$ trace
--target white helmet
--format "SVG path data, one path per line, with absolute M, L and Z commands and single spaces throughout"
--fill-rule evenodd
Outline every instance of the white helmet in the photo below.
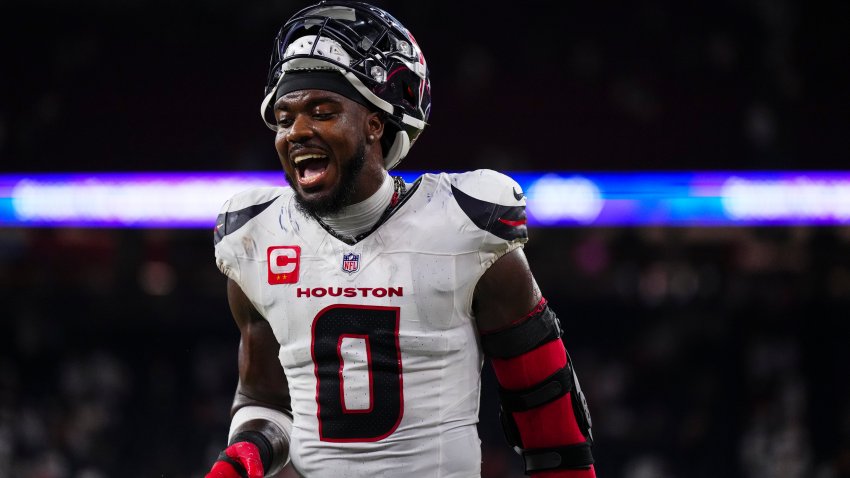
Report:
M 431 99 L 429 72 L 425 59 L 415 40 L 408 30 L 384 10 L 362 2 L 322 1 L 295 14 L 282 26 L 275 40 L 264 99 L 261 106 L 261 114 L 268 127 L 276 131 L 277 127 L 272 110 L 285 76 L 305 72 L 339 72 L 352 88 L 338 93 L 385 113 L 385 133 L 382 139 L 385 166 L 388 170 L 396 166 L 407 154 L 409 149 L 424 129 L 430 113 Z M 302 83 L 296 89 L 314 88 L 335 90 L 331 87 L 322 88 L 322 74 L 304 75 Z

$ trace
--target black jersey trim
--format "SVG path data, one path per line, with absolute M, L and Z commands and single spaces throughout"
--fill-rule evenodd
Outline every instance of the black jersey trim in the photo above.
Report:
M 469 217 L 476 226 L 508 241 L 527 238 L 526 214 L 524 206 L 505 206 L 474 198 L 452 185 L 452 192 L 456 201 L 465 214 Z
M 217 244 L 227 235 L 234 232 L 246 224 L 247 222 L 261 213 L 271 205 L 280 196 L 277 196 L 267 202 L 250 206 L 240 210 L 223 213 L 218 215 L 214 235 L 214 244 Z

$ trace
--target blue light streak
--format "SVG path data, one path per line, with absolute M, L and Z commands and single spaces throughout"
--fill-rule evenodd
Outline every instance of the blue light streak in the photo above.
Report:
M 706 172 L 650 172 L 620 173 L 550 172 L 507 172 L 519 183 L 526 195 L 529 225 L 539 227 L 625 226 L 656 225 L 675 226 L 824 225 L 850 224 L 850 172 L 796 171 L 770 172 L 744 171 L 710 171 Z M 88 173 L 0 175 L 0 227 L 48 227 L 211 228 L 221 205 L 234 193 L 256 186 L 278 186 L 286 184 L 281 173 L 256 172 L 240 173 L 198 172 L 169 173 Z M 396 171 L 408 182 L 414 181 L 422 172 Z

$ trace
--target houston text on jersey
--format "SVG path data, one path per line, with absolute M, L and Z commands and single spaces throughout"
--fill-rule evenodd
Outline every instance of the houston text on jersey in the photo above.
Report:
M 325 287 L 305 288 L 299 287 L 296 291 L 296 297 L 322 297 L 326 296 L 337 297 L 399 297 L 403 296 L 403 287 L 374 287 Z

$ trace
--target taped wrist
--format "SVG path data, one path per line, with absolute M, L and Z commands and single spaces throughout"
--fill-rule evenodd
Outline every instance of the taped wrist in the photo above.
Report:
M 247 437 L 257 446 L 260 451 L 265 472 L 268 475 L 272 475 L 284 467 L 289 461 L 289 447 L 292 424 L 292 418 L 287 414 L 277 410 L 261 406 L 249 405 L 238 409 L 233 416 L 228 439 L 229 443 L 236 443 L 240 437 Z M 265 458 L 264 450 L 268 450 L 268 462 Z
M 562 341 L 559 321 L 545 301 L 541 301 L 532 313 L 503 330 L 482 335 L 482 347 L 489 356 L 500 387 L 501 412 L 500 416 L 507 440 L 523 457 L 527 474 L 560 470 L 572 477 L 595 477 L 591 449 L 592 440 L 590 416 L 573 367 Z

